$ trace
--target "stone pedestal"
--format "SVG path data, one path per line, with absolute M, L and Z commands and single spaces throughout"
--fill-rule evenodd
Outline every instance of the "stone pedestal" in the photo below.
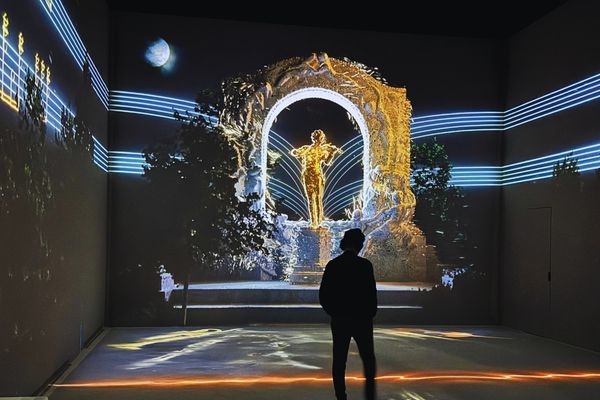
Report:
M 290 278 L 290 282 L 294 284 L 316 284 L 320 283 L 324 269 L 331 256 L 331 234 L 329 229 L 321 227 L 316 229 L 306 228 L 301 228 L 297 237 L 297 241 L 298 261 Z
M 375 235 L 369 236 L 363 254 L 373 263 L 376 281 L 400 281 L 405 282 L 414 281 L 423 282 L 427 281 L 427 247 L 425 238 L 421 231 L 411 223 L 405 223 L 390 229 L 382 230 Z

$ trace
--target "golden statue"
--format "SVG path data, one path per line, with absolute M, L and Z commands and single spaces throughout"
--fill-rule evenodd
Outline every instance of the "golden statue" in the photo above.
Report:
M 335 157 L 343 152 L 341 149 L 331 144 L 326 142 L 325 133 L 319 129 L 311 132 L 311 138 L 312 144 L 290 150 L 291 155 L 301 160 L 302 167 L 301 176 L 306 198 L 309 206 L 310 220 L 310 227 L 314 229 L 319 227 L 324 218 L 323 211 L 324 175 L 322 169 L 322 164 L 330 165 Z

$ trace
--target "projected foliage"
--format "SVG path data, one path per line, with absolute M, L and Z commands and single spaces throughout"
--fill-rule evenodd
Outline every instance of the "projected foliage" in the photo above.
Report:
M 573 156 L 572 151 L 569 155 L 565 156 L 563 160 L 556 162 L 553 168 L 553 177 L 557 178 L 561 177 L 578 176 L 580 175 L 578 163 L 578 159 Z
M 164 263 L 177 279 L 184 282 L 184 310 L 186 306 L 187 291 L 192 274 L 200 275 L 207 270 L 223 268 L 233 270 L 247 267 L 247 257 L 260 257 L 268 252 L 268 241 L 271 237 L 273 228 L 265 213 L 258 210 L 253 204 L 259 197 L 254 193 L 242 199 L 236 195 L 237 172 L 240 166 L 238 150 L 235 143 L 221 128 L 210 123 L 217 110 L 212 103 L 203 103 L 207 98 L 214 99 L 208 92 L 203 92 L 198 100 L 198 111 L 202 110 L 205 116 L 193 115 L 180 116 L 182 127 L 173 135 L 148 147 L 145 151 L 147 165 L 144 175 L 150 183 L 150 191 L 160 207 L 157 213 L 162 214 L 161 227 L 169 231 L 168 238 L 161 242 L 163 246 L 155 247 L 155 260 Z
M 86 207 L 87 199 L 97 196 L 96 189 L 89 181 L 103 175 L 93 164 L 90 145 L 91 135 L 78 116 L 63 109 L 63 127 L 51 136 L 55 140 L 48 140 L 44 95 L 39 78 L 28 74 L 25 78 L 23 99 L 16 124 L 9 120 L 3 121 L 4 128 L 0 138 L 0 243 L 0 256 L 5 266 L 3 298 L 12 299 L 13 304 L 19 304 L 18 312 L 6 309 L 1 310 L 6 317 L 0 330 L 0 337 L 6 337 L 6 348 L 11 349 L 24 343 L 28 345 L 51 335 L 52 316 L 58 315 L 69 300 L 63 286 L 71 279 L 79 279 L 79 275 L 73 275 L 73 271 L 86 271 L 79 256 L 87 257 L 88 244 L 94 242 L 89 238 L 97 234 L 92 230 L 72 228 L 82 225 L 87 228 L 89 220 L 92 215 Z M 36 315 L 35 319 L 28 319 L 27 315 Z M 1 302 L 0 308 L 5 307 L 7 303 Z M 76 251 L 72 243 L 78 243 Z
M 411 149 L 412 190 L 417 198 L 414 221 L 424 232 L 429 243 L 435 245 L 440 261 L 455 266 L 465 266 L 470 264 L 469 257 L 474 246 L 470 240 L 466 221 L 468 205 L 461 189 L 455 186 L 449 185 L 451 167 L 445 147 L 435 140 L 419 144 L 412 142 Z

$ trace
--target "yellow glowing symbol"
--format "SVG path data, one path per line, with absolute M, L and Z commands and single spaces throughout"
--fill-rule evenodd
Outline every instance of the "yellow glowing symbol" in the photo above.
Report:
M 3 15 L 2 31 L 3 37 L 7 37 L 9 34 L 9 29 L 8 31 L 9 23 L 8 14 L 5 12 Z
M 51 81 L 51 71 L 49 65 L 46 69 L 46 82 L 47 86 L 49 86 Z
M 53 0 L 46 0 L 46 3 L 49 9 L 49 11 L 52 11 L 53 4 Z
M 22 32 L 20 32 L 18 38 L 18 50 L 20 57 L 24 52 L 24 37 Z
M 35 73 L 38 73 L 39 71 L 39 67 L 40 61 L 39 54 L 37 53 L 35 53 L 35 61 L 34 65 Z
M 46 68 L 44 60 L 42 60 L 40 64 L 40 74 L 42 79 L 46 78 L 45 77 L 45 72 Z
M 331 144 L 326 142 L 325 133 L 320 129 L 312 132 L 311 137 L 312 144 L 303 146 L 299 148 L 295 148 L 290 151 L 291 155 L 301 160 L 302 166 L 301 176 L 306 198 L 309 206 L 310 220 L 310 227 L 314 229 L 319 227 L 324 219 L 323 208 L 324 175 L 322 169 L 322 164 L 330 165 L 335 157 L 343 152 L 341 149 Z
M 152 336 L 140 339 L 134 342 L 127 343 L 109 344 L 108 347 L 124 350 L 139 350 L 148 345 L 161 343 L 165 343 L 186 340 L 203 337 L 205 336 L 222 332 L 220 329 L 201 329 L 200 330 L 186 331 L 178 331 L 160 335 Z

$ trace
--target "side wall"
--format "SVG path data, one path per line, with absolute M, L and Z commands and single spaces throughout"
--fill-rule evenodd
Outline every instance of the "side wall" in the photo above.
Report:
M 509 326 L 595 350 L 600 350 L 600 304 L 597 293 L 600 280 L 600 253 L 597 246 L 600 233 L 600 176 L 597 171 L 589 171 L 570 179 L 553 179 L 507 186 L 503 189 L 502 262 L 501 295 L 502 322 Z M 600 12 L 600 5 L 596 1 L 576 1 L 568 2 L 510 39 L 508 64 L 509 80 L 507 96 L 509 108 L 533 98 L 593 76 L 600 72 L 600 44 L 596 39 L 600 34 L 596 18 Z M 505 164 L 600 143 L 600 103 L 596 100 L 509 130 L 504 138 Z M 578 157 L 581 169 L 589 160 L 583 155 Z M 572 92 L 573 100 L 579 92 Z
M 61 108 L 65 105 L 79 117 L 102 144 L 106 146 L 107 110 L 100 102 L 45 8 L 48 2 L 32 1 L 9 1 L 0 3 L 0 12 L 6 12 L 10 22 L 7 42 L 16 50 L 20 31 L 25 39 L 22 60 L 34 70 L 35 54 L 51 69 L 50 100 L 46 107 L 49 115 L 43 136 L 45 143 L 39 150 L 18 151 L 32 143 L 32 132 L 19 126 L 17 113 L 4 102 L 0 102 L 0 192 L 3 200 L 0 204 L 0 369 L 0 396 L 31 395 L 78 354 L 104 323 L 106 257 L 107 173 L 95 163 L 90 153 L 60 143 L 55 136 L 61 124 Z M 104 80 L 107 69 L 107 9 L 103 0 L 86 1 L 54 0 L 52 15 L 58 16 L 61 2 Z M 5 56 L 6 65 L 13 66 Z M 26 79 L 24 69 L 21 78 Z

